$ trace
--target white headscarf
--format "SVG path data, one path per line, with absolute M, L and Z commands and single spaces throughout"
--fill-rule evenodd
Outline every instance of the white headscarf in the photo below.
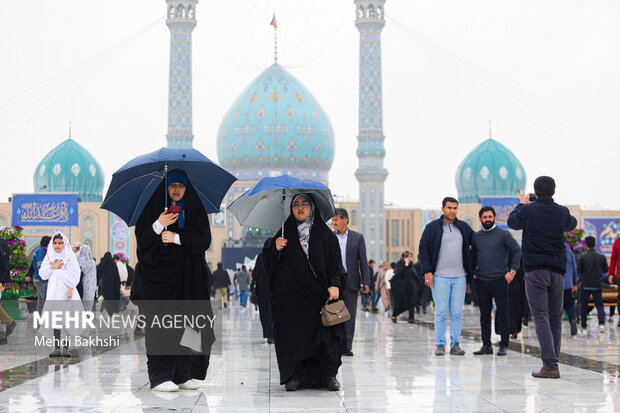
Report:
M 58 231 L 52 237 L 51 244 L 47 250 L 47 258 L 51 264 L 57 260 L 62 260 L 63 264 L 63 268 L 67 268 L 68 263 L 72 260 L 77 263 L 77 258 L 66 236 L 62 232 Z M 56 252 L 53 246 L 53 239 L 58 235 L 62 236 L 63 242 L 63 250 L 60 252 Z

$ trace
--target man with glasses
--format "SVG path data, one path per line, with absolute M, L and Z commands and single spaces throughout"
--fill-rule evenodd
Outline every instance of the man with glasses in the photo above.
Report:
M 356 315 L 358 297 L 360 290 L 365 294 L 369 294 L 370 270 L 366 256 L 366 250 L 365 241 L 363 235 L 348 228 L 349 219 L 348 212 L 342 208 L 336 208 L 336 214 L 332 219 L 332 224 L 339 242 L 342 256 L 343 265 L 347 273 L 347 284 L 344 301 L 351 316 L 351 319 L 345 322 L 348 351 L 342 355 L 349 356 L 353 356 L 352 348 L 352 344 L 354 336 Z

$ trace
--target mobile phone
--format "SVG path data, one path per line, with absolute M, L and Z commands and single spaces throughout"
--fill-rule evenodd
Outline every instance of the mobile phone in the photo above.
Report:
M 166 212 L 168 213 L 172 213 L 177 214 L 180 212 L 181 209 L 182 208 L 176 205 L 172 204 L 168 209 Z

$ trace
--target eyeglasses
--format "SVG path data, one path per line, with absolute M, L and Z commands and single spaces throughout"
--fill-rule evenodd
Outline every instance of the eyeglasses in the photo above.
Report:
M 300 203 L 295 203 L 294 202 L 293 207 L 301 207 L 305 208 L 310 207 L 310 203 L 308 202 L 302 202 Z

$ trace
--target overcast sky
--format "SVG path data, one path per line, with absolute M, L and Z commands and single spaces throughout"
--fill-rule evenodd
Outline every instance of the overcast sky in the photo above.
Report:
M 620 209 L 620 122 L 620 53 L 620 0 L 521 0 L 512 2 L 492 0 L 386 0 L 385 10 L 388 18 L 382 35 L 384 100 L 385 164 L 390 174 L 386 183 L 386 200 L 402 206 L 435 208 L 444 195 L 456 195 L 454 173 L 465 155 L 488 137 L 488 120 L 492 120 L 493 137 L 508 147 L 523 162 L 530 190 L 535 177 L 544 173 L 556 177 L 559 202 L 603 209 Z M 0 182 L 0 199 L 4 201 L 12 193 L 32 193 L 34 167 L 52 148 L 67 138 L 68 122 L 73 121 L 73 138 L 88 149 L 104 167 L 107 184 L 113 172 L 133 157 L 166 145 L 169 32 L 163 19 L 166 8 L 164 0 L 36 0 L 25 2 L 0 2 L 3 23 L 0 27 L 0 141 L 3 178 Z M 330 116 L 336 134 L 336 155 L 329 182 L 334 194 L 357 197 L 356 169 L 359 35 L 354 25 L 355 10 L 353 0 L 201 0 L 197 8 L 198 24 L 193 35 L 194 146 L 216 161 L 216 135 L 222 117 L 240 92 L 273 61 L 273 32 L 269 24 L 273 10 L 278 14 L 281 64 L 306 85 Z

